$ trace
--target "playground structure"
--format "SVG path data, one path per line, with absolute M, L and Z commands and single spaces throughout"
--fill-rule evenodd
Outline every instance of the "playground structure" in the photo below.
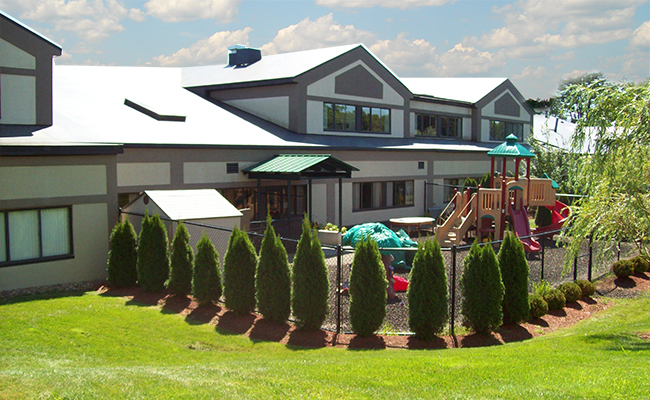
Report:
M 487 236 L 497 241 L 503 238 L 507 217 L 515 234 L 521 238 L 525 251 L 529 253 L 539 252 L 541 248 L 539 243 L 533 236 L 541 236 L 551 231 L 561 228 L 570 215 L 570 210 L 567 205 L 556 199 L 556 183 L 551 179 L 530 177 L 530 161 L 536 155 L 517 142 L 516 135 L 509 135 L 503 143 L 487 153 L 491 158 L 490 188 L 479 187 L 474 193 L 469 187 L 466 191 L 456 191 L 452 199 L 436 220 L 435 233 L 442 246 L 459 245 L 461 240 L 474 229 L 479 240 Z M 546 207 L 552 211 L 552 224 L 531 231 L 527 210 L 529 206 Z M 507 177 L 507 159 L 515 159 L 514 176 Z M 520 166 L 525 160 L 525 175 L 520 177 Z M 496 171 L 497 159 L 502 159 L 500 171 Z

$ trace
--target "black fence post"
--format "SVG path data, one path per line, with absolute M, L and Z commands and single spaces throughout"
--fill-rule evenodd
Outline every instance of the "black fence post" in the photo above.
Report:
M 452 337 L 455 336 L 455 316 L 456 294 L 456 269 L 457 253 L 457 249 L 456 244 L 452 244 L 452 268 L 451 291 L 451 311 L 450 330 L 450 334 Z
M 592 233 L 590 234 L 589 235 L 589 263 L 587 266 L 587 278 L 591 283 L 591 270 L 594 259 L 593 257 L 594 251 L 594 234 Z
M 577 278 L 577 266 L 578 256 L 574 257 L 573 274 L 573 276 L 574 282 Z
M 336 287 L 337 295 L 336 299 L 337 313 L 337 318 L 336 333 L 340 335 L 341 327 L 341 272 L 342 268 L 341 264 L 342 260 L 342 248 L 340 244 L 336 246 L 337 254 L 337 278 Z
M 542 236 L 541 250 L 541 264 L 540 281 L 545 279 L 544 278 L 545 256 L 546 238 L 546 234 Z

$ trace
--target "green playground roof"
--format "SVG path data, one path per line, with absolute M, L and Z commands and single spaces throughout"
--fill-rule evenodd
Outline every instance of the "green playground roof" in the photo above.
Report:
M 492 157 L 498 157 L 521 158 L 534 158 L 536 155 L 516 141 L 519 139 L 513 134 L 508 135 L 505 142 L 499 145 L 492 150 L 486 154 Z
M 544 173 L 541 178 L 548 179 L 550 179 L 552 181 L 551 185 L 553 189 L 559 189 L 559 186 L 556 181 L 555 181 L 551 178 L 550 177 L 547 173 Z
M 301 177 L 314 178 L 351 177 L 351 171 L 359 171 L 358 169 L 344 162 L 333 157 L 329 154 L 280 154 L 262 162 L 244 169 L 243 172 L 247 174 L 252 178 L 281 179 L 300 179 Z

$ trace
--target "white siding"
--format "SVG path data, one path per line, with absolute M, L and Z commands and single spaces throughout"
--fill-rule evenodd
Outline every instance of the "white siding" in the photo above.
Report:
M 427 162 L 425 161 L 425 169 L 418 169 L 418 164 L 419 160 L 405 160 L 403 161 L 355 161 L 351 163 L 360 170 L 354 173 L 354 178 L 380 178 L 380 180 L 387 180 L 393 177 L 416 176 L 427 176 Z
M 488 159 L 484 161 L 433 161 L 433 173 L 437 176 L 455 176 L 462 177 L 482 175 L 489 172 L 491 167 L 491 161 Z

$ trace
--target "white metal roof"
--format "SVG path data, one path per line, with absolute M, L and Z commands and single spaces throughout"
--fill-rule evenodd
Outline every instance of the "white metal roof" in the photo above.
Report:
M 197 190 L 148 190 L 144 192 L 170 219 L 177 220 L 189 220 L 218 218 L 241 217 L 242 213 L 237 209 L 215 189 L 199 189 Z
M 419 95 L 432 96 L 438 98 L 474 103 L 479 101 L 508 79 L 506 78 L 402 78 L 400 79 L 409 90 L 414 94 Z

